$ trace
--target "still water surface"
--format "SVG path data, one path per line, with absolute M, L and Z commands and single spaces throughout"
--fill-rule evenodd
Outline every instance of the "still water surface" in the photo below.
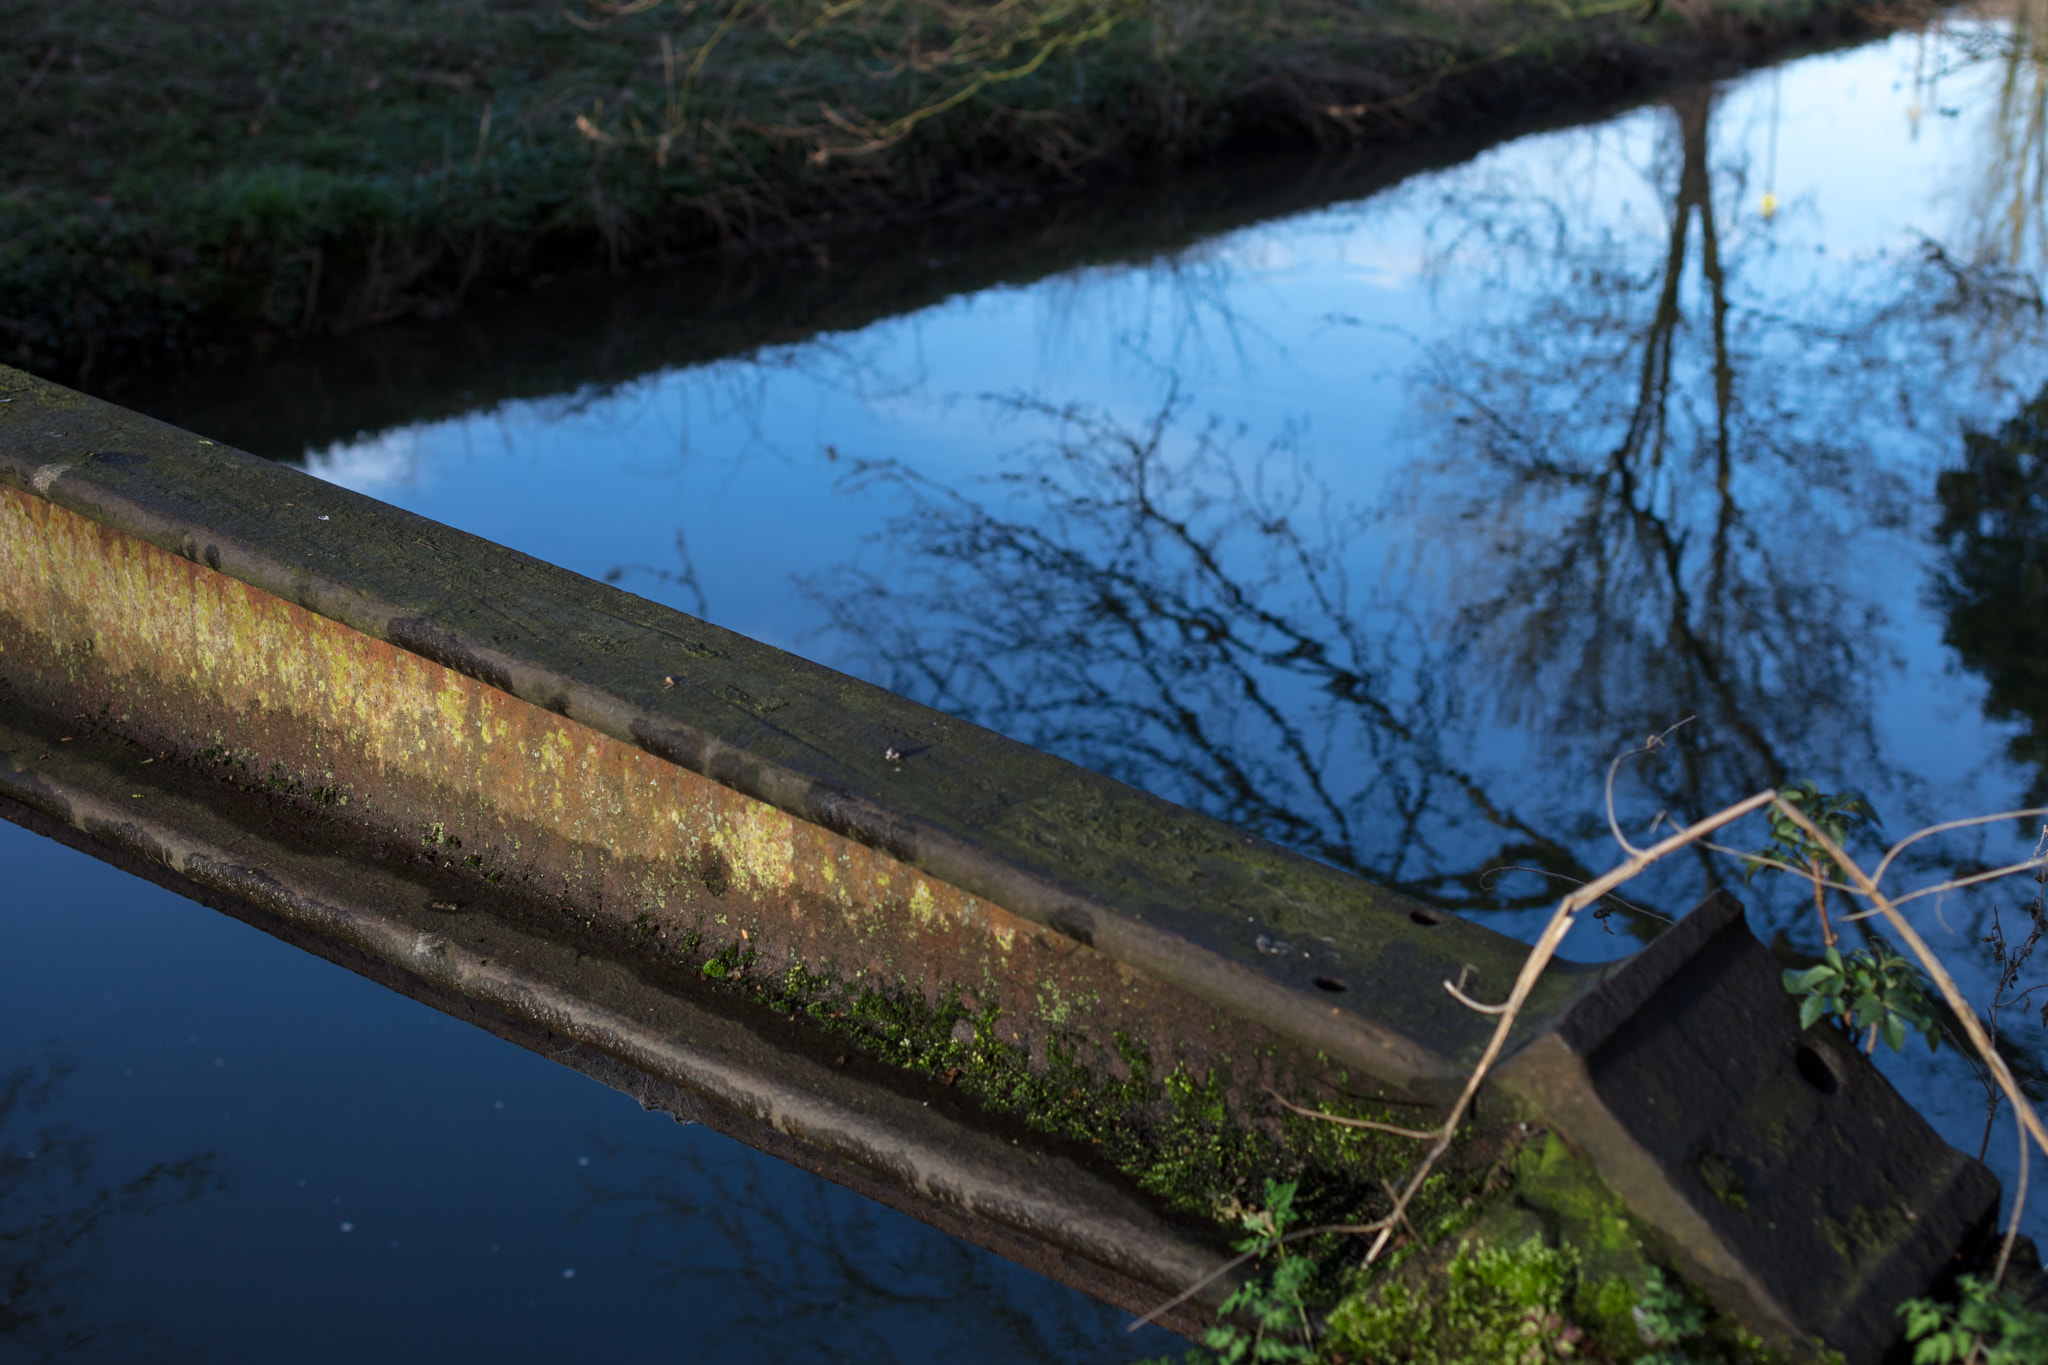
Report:
M 587 372 L 550 396 L 477 402 L 276 453 L 331 479 L 897 689 L 1513 932 L 1529 932 L 1559 883 L 1611 863 L 1600 776 L 1618 748 L 1691 716 L 1659 761 L 1631 768 L 1616 793 L 1625 828 L 1704 811 L 1790 778 L 1866 791 L 1893 838 L 1931 820 L 2018 807 L 2048 795 L 2048 607 L 2048 409 L 2039 188 L 2024 131 L 2041 98 L 2038 67 L 2007 58 L 2003 26 L 1974 23 L 1802 61 L 1583 128 L 1530 136 L 1368 194 L 1115 262 L 963 291 L 880 320 L 622 376 L 592 335 Z M 305 1025 L 236 1106 L 285 1113 L 298 1049 L 316 1047 L 364 1125 L 358 1171 L 408 1224 L 392 1256 L 441 1229 L 526 1225 L 531 1333 L 569 1332 L 595 1277 L 560 1272 L 610 1256 L 608 1320 L 667 1343 L 696 1312 L 733 1343 L 786 1319 L 931 1359 L 970 1333 L 973 1358 L 1121 1359 L 1114 1318 L 715 1140 L 668 1133 L 589 1084 L 365 986 L 340 980 L 288 1007 Z M 211 1084 L 209 1044 L 162 1045 L 193 1032 L 259 1044 L 258 935 L 168 907 L 163 951 L 210 981 L 202 993 L 164 985 L 145 954 L 113 988 L 139 1001 L 128 1030 Z M 114 1097 L 137 1046 L 31 991 L 10 1050 L 49 1035 L 125 1152 L 98 1180 L 221 1146 L 177 1105 L 145 1126 Z M 1584 959 L 1625 953 L 1731 870 L 1705 858 L 1661 868 L 1565 950 Z M 1978 1150 L 1984 1094 L 1953 1053 L 1880 1059 L 1958 1145 Z M 446 1324 L 510 1311 L 510 1271 L 427 1255 L 399 1302 L 449 1302 Z M 1982 986 L 1990 910 L 2025 929 L 2023 890 L 1922 903 L 1926 932 Z M 2013 820 L 1927 849 L 1900 874 L 1920 881 L 2025 848 L 2031 828 Z M 182 1329 L 171 1296 L 133 1287 L 141 1231 L 108 1232 L 98 1280 L 126 1283 L 138 1322 Z M 1813 948 L 1796 887 L 1744 888 L 1759 934 Z M 242 1159 L 283 1178 L 294 1131 L 249 1127 Z M 314 1254 L 294 1242 L 263 1263 L 296 1284 L 371 1237 Z M 2024 1051 L 2042 1053 L 2039 1022 L 2020 1006 L 2003 1018 Z M 150 1015 L 203 993 L 205 1030 Z M 899 1304 L 865 1251 L 907 1258 Z M 510 1094 L 533 1126 L 519 1130 L 482 1104 Z M 664 1305 L 711 1282 L 723 1287 L 686 1313 Z M 493 1141 L 502 1166 L 449 1156 Z M 2001 1131 L 1989 1159 L 2009 1176 L 2012 1141 Z M 185 1205 L 128 1224 L 172 1228 Z M 637 1263 L 627 1232 L 663 1247 Z
M 4 822 L 0 826 L 0 1315 L 0 1360 L 260 1362 L 696 1360 L 746 1362 L 1121 1362 L 1173 1346 L 1165 1332 L 1124 1335 L 1125 1315 L 697 1126 L 680 1126 L 609 1089 L 216 913 Z

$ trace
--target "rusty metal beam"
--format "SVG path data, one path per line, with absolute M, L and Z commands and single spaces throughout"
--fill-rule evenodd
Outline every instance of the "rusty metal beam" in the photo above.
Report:
M 1018 1138 L 997 1117 L 948 1103 L 950 1129 L 929 1125 L 930 1083 L 870 1074 L 871 1094 L 805 1058 L 822 1045 L 795 1023 L 748 1029 L 744 997 L 696 994 L 695 971 L 741 951 L 761 974 L 795 968 L 939 1003 L 966 1001 L 1037 1067 L 1060 1055 L 1115 1076 L 1135 1045 L 1163 1071 L 1228 1076 L 1243 1113 L 1271 1086 L 1302 1096 L 1437 1104 L 1460 1083 L 1488 1030 L 1440 987 L 1468 968 L 1475 989 L 1505 990 L 1525 954 L 1521 944 L 897 696 L 510 550 L 0 367 L 0 678 L 14 699 L 0 743 L 0 798 L 142 864 L 509 1033 L 572 1039 L 580 1053 L 734 1115 L 731 1124 L 844 1178 L 894 1190 L 924 1215 L 1123 1303 L 1177 1288 L 1216 1256 L 1215 1230 L 1177 1224 L 1087 1160 L 1008 1173 L 989 1153 Z M 1860 1362 L 1883 1351 L 1892 1303 L 1925 1287 L 1995 1208 L 1996 1182 L 1943 1144 L 1855 1052 L 1802 1036 L 1769 961 L 1728 903 L 1712 902 L 1625 965 L 1554 967 L 1525 1017 L 1495 1107 L 1553 1128 L 1593 1163 L 1676 1264 L 1760 1330 L 1787 1340 L 1816 1332 Z M 1730 1200 L 1723 1169 L 1740 1172 L 1747 1193 Z
M 435 869 L 367 866 L 284 832 L 267 834 L 222 811 L 207 784 L 170 765 L 139 769 L 132 746 L 104 733 L 71 737 L 0 722 L 0 817 L 66 842 L 609 1084 L 651 1109 L 708 1126 L 1137 1314 L 1158 1305 L 1165 1285 L 1192 1283 L 1219 1267 L 1218 1249 L 1064 1154 L 1023 1143 L 1024 1130 L 979 1122 L 945 1087 L 911 1087 L 864 1059 L 843 1056 L 781 1017 L 648 981 L 624 965 L 488 914 L 437 911 L 461 887 Z M 1166 1325 L 1190 1333 L 1205 1320 L 1216 1296 L 1168 1318 Z

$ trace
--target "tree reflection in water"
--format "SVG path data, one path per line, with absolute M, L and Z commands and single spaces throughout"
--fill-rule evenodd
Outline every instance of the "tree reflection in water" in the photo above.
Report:
M 860 466 L 851 483 L 892 485 L 911 505 L 880 537 L 888 564 L 809 580 L 833 627 L 885 666 L 887 685 L 1329 861 L 1455 904 L 1496 903 L 1480 883 L 1487 868 L 1531 862 L 1581 875 L 1567 846 L 1497 803 L 1445 745 L 1465 709 L 1443 684 L 1448 663 L 1402 604 L 1354 592 L 1344 552 L 1360 520 L 1335 511 L 1287 439 L 1247 459 L 1234 434 L 1214 422 L 1190 434 L 1177 428 L 1186 406 L 1174 395 L 1143 428 L 1093 412 L 1013 398 L 1012 411 L 1051 422 L 1057 433 L 999 480 L 1003 503 L 989 506 L 888 461 Z M 1461 873 L 1440 874 L 1444 849 L 1481 843 Z
M 2017 726 L 2007 745 L 2013 763 L 2032 773 L 2025 804 L 2048 804 L 2048 387 L 1993 433 L 1965 432 L 1960 466 L 1941 472 L 1936 486 L 1942 514 L 1935 534 L 1944 551 L 1942 566 L 1930 593 L 1933 604 L 1945 616 L 1944 642 L 1956 651 L 1961 664 L 1987 681 L 1986 714 Z
M 1587 778 L 1620 741 L 1695 716 L 1674 738 L 1672 760 L 1644 772 L 1647 810 L 1696 813 L 1795 775 L 1895 787 L 1872 716 L 1888 615 L 1863 566 L 1910 517 L 1907 485 L 1857 420 L 1814 420 L 1844 385 L 1867 402 L 1873 385 L 1853 382 L 1861 348 L 1844 346 L 1824 308 L 1794 319 L 1736 304 L 1709 158 L 1712 94 L 1698 89 L 1671 102 L 1668 232 L 1648 269 L 1631 260 L 1630 244 L 1605 238 L 1554 246 L 1537 308 L 1484 343 L 1441 349 L 1432 359 L 1436 457 L 1416 467 L 1403 509 L 1429 529 L 1417 542 L 1418 560 L 1463 644 L 1468 676 L 1494 697 L 1502 721 L 1538 735 L 1555 771 Z M 1697 867 L 1711 882 L 1716 875 L 1704 852 Z
M 152 1338 L 144 1326 L 101 1322 L 80 1310 L 97 1244 L 118 1224 L 196 1199 L 215 1184 L 214 1157 L 208 1152 L 158 1164 L 117 1184 L 93 1184 L 96 1140 L 67 1126 L 37 1123 L 74 1069 L 68 1061 L 54 1053 L 42 1063 L 20 1066 L 0 1075 L 0 1351 L 33 1359 L 54 1359 L 82 1351 L 104 1352 L 121 1340 L 132 1349 Z
M 1891 758 L 1876 708 L 1899 658 L 1891 627 L 1918 590 L 1924 480 L 1963 420 L 2004 382 L 1982 343 L 1987 317 L 2038 332 L 2003 275 L 1929 247 L 1837 269 L 1828 293 L 1788 299 L 1740 285 L 1745 264 L 1783 285 L 1767 223 L 1726 217 L 1742 192 L 1742 166 L 1712 159 L 1713 92 L 1702 87 L 1669 102 L 1661 158 L 1650 169 L 1665 221 L 1654 239 L 1566 209 L 1537 185 L 1465 183 L 1433 223 L 1442 271 L 1457 253 L 1474 254 L 1501 311 L 1429 350 L 1420 376 L 1423 448 L 1387 504 L 1368 515 L 1334 506 L 1289 434 L 1261 449 L 1220 424 L 1196 425 L 1176 394 L 1143 426 L 1025 396 L 1007 406 L 1052 433 L 977 488 L 946 487 L 891 461 L 861 464 L 848 482 L 902 499 L 867 559 L 806 583 L 858 667 L 909 694 L 1351 869 L 1463 910 L 1544 904 L 1555 886 L 1507 867 L 1575 877 L 1610 858 L 1599 808 L 1601 770 L 1619 746 L 1691 715 L 1664 764 L 1645 772 L 1624 805 L 1638 831 L 1659 812 L 1695 814 L 1795 776 L 1874 790 L 1897 824 L 1935 815 L 1946 794 Z M 1680 910 L 1721 874 L 1704 856 L 1693 867 L 1667 866 L 1645 894 Z M 1393 553 L 1395 570 L 1368 571 L 1367 557 Z

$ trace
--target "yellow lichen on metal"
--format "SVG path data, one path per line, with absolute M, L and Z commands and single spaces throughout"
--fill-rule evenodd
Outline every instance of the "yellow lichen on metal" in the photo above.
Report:
M 896 908 L 895 935 L 943 934 L 956 957 L 964 938 L 1008 947 L 1023 922 L 997 907 L 866 847 L 519 698 L 24 492 L 0 487 L 0 631 L 27 645 L 43 690 L 98 695 L 115 708 L 150 715 L 193 747 L 309 783 L 322 775 L 349 798 L 351 818 L 411 829 L 430 847 L 545 857 L 552 875 L 584 877 L 616 899 L 622 875 L 636 883 L 635 911 L 671 909 L 688 897 L 693 865 L 714 858 L 743 899 L 801 921 L 807 905 L 834 905 L 849 922 Z

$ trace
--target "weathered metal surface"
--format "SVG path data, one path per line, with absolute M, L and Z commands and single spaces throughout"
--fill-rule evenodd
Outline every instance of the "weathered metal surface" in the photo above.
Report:
M 1431 1094 L 1454 1088 L 1487 1036 L 1485 1022 L 1456 1006 L 1436 983 L 1470 965 L 1475 989 L 1512 980 L 1521 945 L 1103 777 L 766 646 L 372 500 L 16 373 L 0 370 L 0 480 L 93 524 L 47 546 L 17 500 L 0 535 L 20 543 L 1 564 L 29 582 L 0 613 L 21 622 L 24 638 L 56 640 L 67 685 L 109 702 L 125 669 L 102 591 L 186 590 L 171 572 L 179 558 L 603 735 L 876 851 L 1176 987 L 1394 1085 Z M 319 702 L 275 684 L 247 703 L 237 689 L 264 668 L 268 636 L 245 634 L 282 619 L 214 596 L 205 610 L 165 625 L 207 633 L 218 649 L 246 648 L 240 660 L 196 650 L 170 681 L 228 701 L 182 731 L 247 727 L 251 735 L 293 744 L 286 715 Z M 445 687 L 419 673 L 410 684 L 409 731 L 394 735 L 393 757 L 424 764 L 423 730 L 439 723 Z M 605 900 L 630 883 L 596 854 L 559 870 L 565 892 Z M 351 687 L 348 667 L 388 657 L 345 650 L 295 664 L 306 686 Z M 1591 981 L 1565 965 L 1537 1000 L 1530 1031 Z M 168 554 L 162 561 L 94 535 L 116 530 Z M 683 850 L 667 839 L 614 846 L 669 857 Z M 325 783 L 326 764 L 304 767 L 308 788 Z M 1260 941 L 1296 944 L 1289 953 L 1261 952 Z M 130 715 L 177 714 L 168 701 Z M 418 767 L 417 780 L 464 775 Z M 1371 978 L 1370 1000 L 1347 984 Z
M 1041 1050 L 1081 1012 L 1096 1039 L 1122 1031 L 1159 1057 L 1207 1067 L 1218 1043 L 1249 1066 L 1274 1043 L 1266 1032 L 885 854 L 490 686 L 33 496 L 0 487 L 0 669 L 35 655 L 34 676 L 59 679 L 65 706 L 109 720 L 144 745 L 252 782 L 311 807 L 360 838 L 395 840 L 461 877 L 460 902 L 484 907 L 538 896 L 584 922 L 591 933 L 658 950 L 700 932 L 718 946 L 739 938 L 771 972 L 794 962 L 849 978 L 878 977 L 935 995 L 956 988 L 1000 1009 L 1011 1039 Z
M 1876 1360 L 1900 1331 L 1893 1307 L 1925 1291 L 1997 1210 L 1998 1183 L 1982 1165 L 1945 1143 L 1863 1055 L 1830 1028 L 1802 1031 L 1777 964 L 1750 933 L 1737 900 L 1719 892 L 1644 950 L 1503 1068 L 1499 1082 L 1569 1135 L 1637 1215 L 1668 1238 L 1694 1277 L 1726 1302 L 1761 1302 L 1857 1361 Z
M 134 871 L 610 1084 L 652 1109 L 712 1127 L 1127 1309 L 1141 1313 L 1220 1267 L 1222 1254 L 1073 1159 L 976 1122 L 955 1093 L 938 1084 L 915 1085 L 820 1048 L 787 1021 L 717 995 L 652 984 L 625 967 L 485 914 L 449 914 L 429 908 L 451 892 L 444 869 L 382 870 L 291 839 L 268 838 L 219 813 L 207 784 L 174 765 L 142 766 L 134 745 L 104 737 L 55 735 L 0 721 L 0 815 Z M 1227 1277 L 1164 1325 L 1192 1332 L 1232 1285 Z
M 743 945 L 767 973 L 791 966 L 987 1008 L 1037 1063 L 1057 1049 L 1114 1074 L 1131 1039 L 1164 1069 L 1230 1076 L 1244 1105 L 1267 1083 L 1305 1096 L 1439 1100 L 1461 1081 L 1489 1028 L 1441 988 L 1463 972 L 1481 993 L 1504 991 L 1524 956 L 1522 945 L 877 689 L 508 550 L 0 368 L 0 672 L 34 713 L 75 717 L 131 747 L 127 772 L 170 771 L 164 790 L 213 782 L 208 801 L 129 796 L 148 837 L 126 838 L 110 810 L 79 818 L 85 780 L 52 776 L 62 753 L 17 761 L 16 798 L 138 849 L 167 848 L 214 816 L 334 867 L 439 888 L 373 911 L 396 925 L 434 924 L 432 902 L 463 907 L 456 921 L 606 956 L 658 992 L 684 989 L 676 968 Z M 1679 1265 L 1765 1332 L 1821 1332 L 1859 1361 L 1875 1358 L 1895 1300 L 1918 1289 L 1984 1221 L 1997 1197 L 1988 1173 L 1951 1152 L 1860 1058 L 1828 1054 L 1802 1072 L 1801 1036 L 1769 962 L 1728 907 L 1711 904 L 1625 966 L 1556 965 L 1527 1014 L 1496 1094 L 1588 1155 Z M 358 950 L 408 980 L 552 1030 L 578 988 L 608 1010 L 611 978 L 583 978 L 559 1000 L 468 965 L 451 977 L 398 934 Z M 1185 1262 L 1117 1263 L 1096 1236 L 994 1199 L 972 1216 L 1133 1284 L 1167 1285 Z M 583 1044 L 668 1084 L 699 1085 L 608 1023 Z M 252 880 L 211 855 L 177 875 L 246 900 L 280 877 L 260 855 Z M 1811 1074 L 1834 1077 L 1839 1094 L 1817 1098 Z

